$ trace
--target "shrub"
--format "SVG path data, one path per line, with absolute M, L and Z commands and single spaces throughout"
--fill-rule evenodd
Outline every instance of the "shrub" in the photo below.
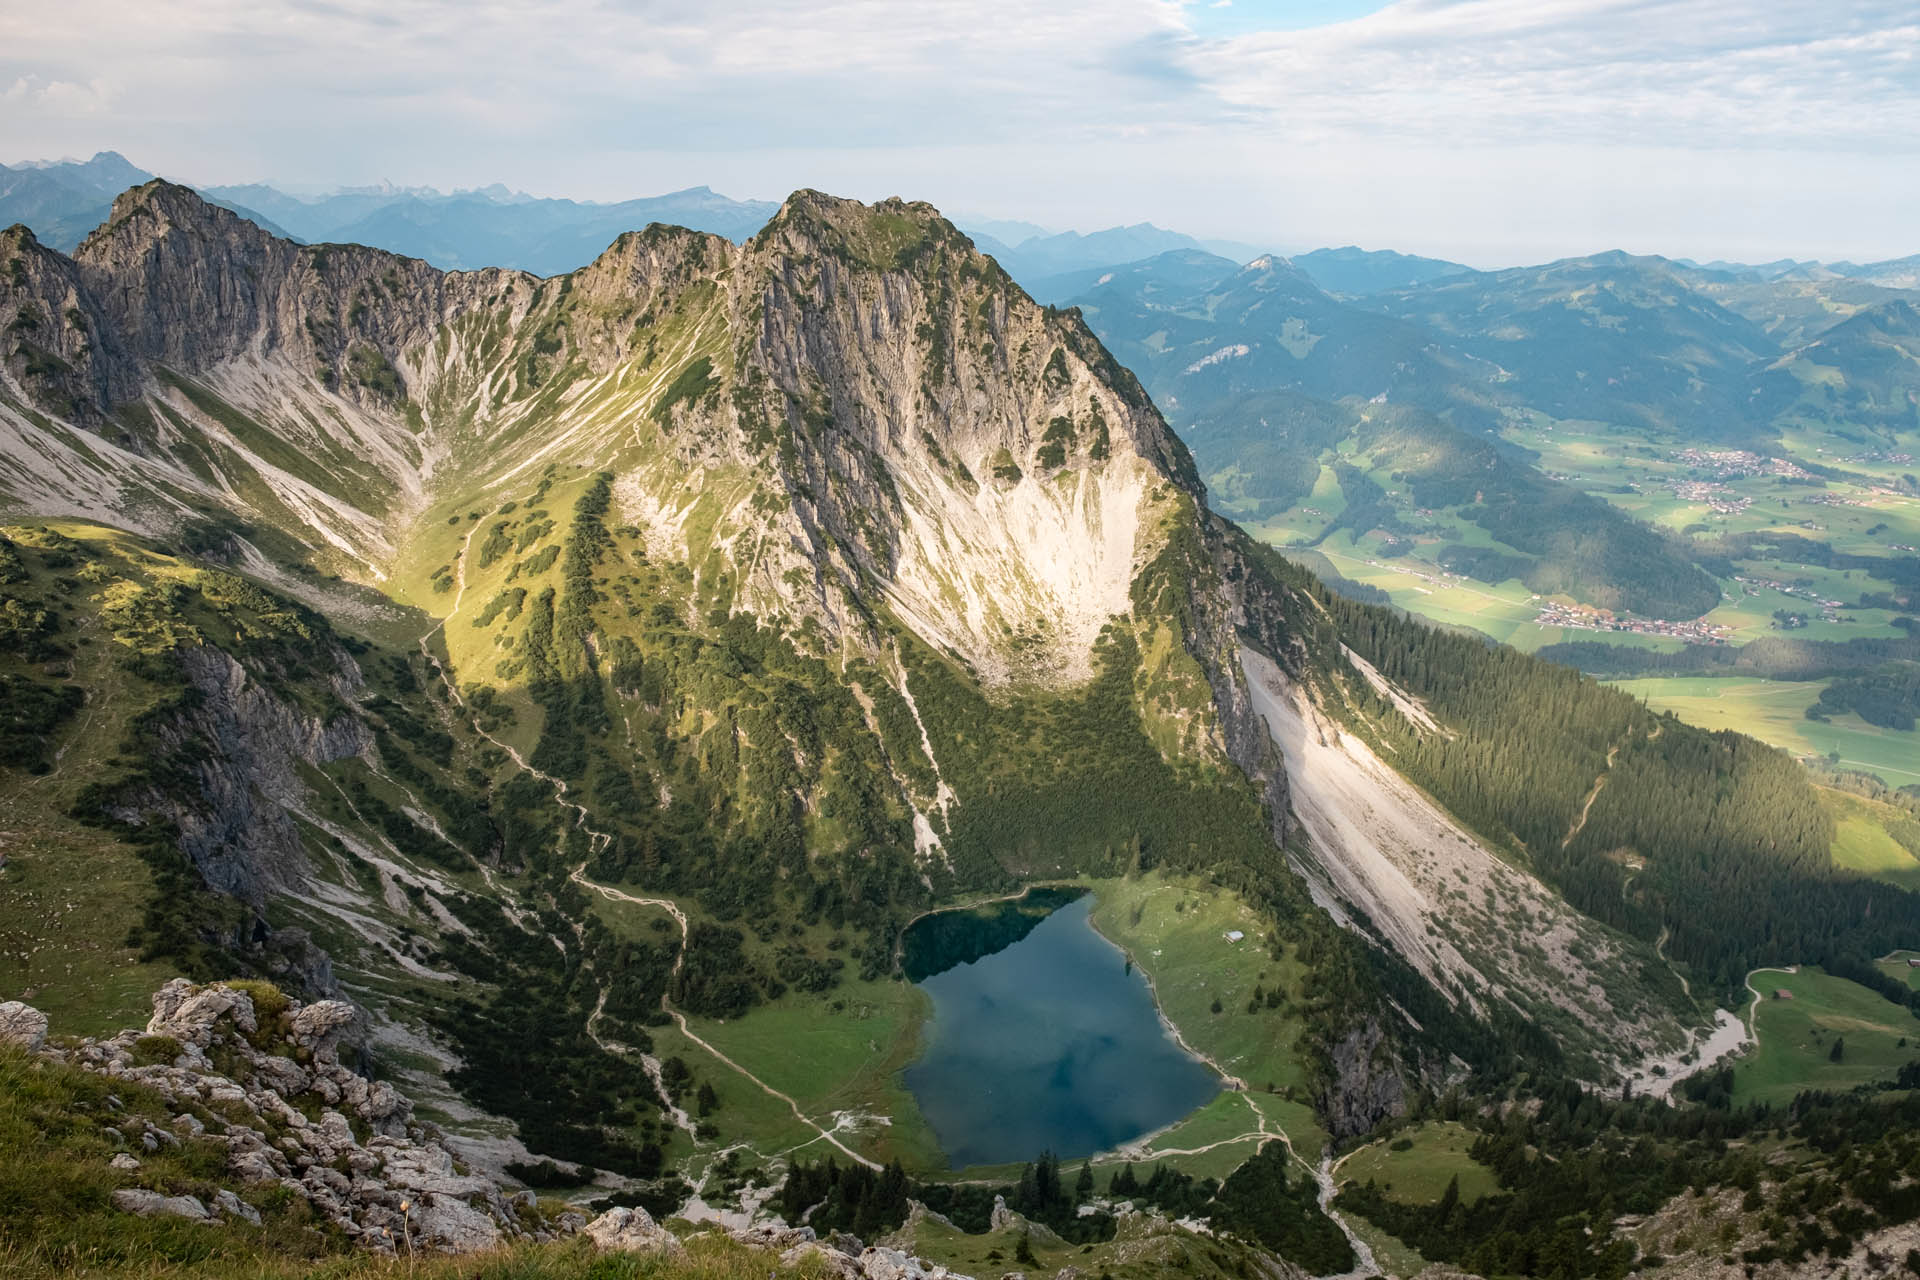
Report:
M 171 1064 L 182 1053 L 182 1046 L 175 1037 L 164 1035 L 146 1035 L 135 1041 L 132 1052 L 134 1060 L 139 1066 Z

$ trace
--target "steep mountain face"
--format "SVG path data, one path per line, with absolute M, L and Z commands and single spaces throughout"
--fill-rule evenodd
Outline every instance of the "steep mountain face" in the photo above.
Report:
M 844 206 L 806 196 L 746 249 L 684 231 L 624 236 L 592 266 L 552 284 L 512 271 L 443 274 L 422 263 L 352 246 L 296 247 L 163 184 L 129 197 L 69 263 L 16 233 L 13 248 L 25 297 L 9 314 L 19 387 L 96 423 L 146 421 L 119 443 L 171 471 L 162 487 L 174 494 L 208 489 L 267 491 L 235 507 L 271 525 L 297 524 L 380 572 L 393 562 L 392 535 L 453 481 L 483 490 L 564 449 L 638 462 L 618 500 L 696 563 L 718 545 L 730 547 L 741 605 L 765 612 L 810 611 L 838 630 L 853 591 L 872 581 L 924 637 L 978 667 L 989 681 L 1087 675 L 1092 637 L 1121 606 L 1161 509 L 1192 476 L 1182 450 L 1083 327 L 1047 319 L 924 207 L 903 207 L 850 234 Z M 271 440 L 237 428 L 226 409 L 271 428 Z M 680 483 L 689 464 L 711 473 L 705 487 Z M 786 576 L 796 570 L 818 580 L 797 594 Z M 147 495 L 122 492 L 127 518 Z M 141 369 L 165 370 L 143 387 Z
M 264 546 L 377 581 L 407 571 L 438 535 L 422 513 L 531 489 L 556 461 L 611 469 L 614 513 L 643 529 L 647 550 L 691 566 L 707 605 L 752 612 L 881 655 L 885 626 L 900 625 L 989 688 L 1073 686 L 1093 673 L 1095 642 L 1197 500 L 1191 462 L 1132 380 L 1078 323 L 1042 312 L 923 205 L 865 209 L 803 193 L 749 246 L 666 228 L 624 236 L 590 268 L 553 282 L 507 271 L 443 274 L 422 263 L 352 246 L 294 246 L 165 183 L 131 192 L 70 262 L 17 230 L 9 236 L 8 484 L 17 506 L 160 533 L 223 510 Z M 1195 583 L 1187 636 L 1155 642 L 1142 702 L 1159 705 L 1169 738 L 1222 760 L 1229 747 L 1269 780 L 1234 677 L 1222 604 Z M 1216 700 L 1228 711 L 1226 728 L 1181 699 Z M 485 589 L 485 545 L 463 588 Z

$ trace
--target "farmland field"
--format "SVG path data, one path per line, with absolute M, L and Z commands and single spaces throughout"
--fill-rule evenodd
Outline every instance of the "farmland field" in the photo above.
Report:
M 1656 711 L 1671 711 L 1683 720 L 1713 730 L 1729 729 L 1748 734 L 1799 756 L 1830 756 L 1837 751 L 1841 767 L 1874 773 L 1892 787 L 1920 783 L 1920 735 L 1873 726 L 1851 713 L 1822 722 L 1805 719 L 1804 710 L 1818 699 L 1827 681 L 1777 681 L 1744 677 L 1643 677 L 1609 682 L 1643 700 Z

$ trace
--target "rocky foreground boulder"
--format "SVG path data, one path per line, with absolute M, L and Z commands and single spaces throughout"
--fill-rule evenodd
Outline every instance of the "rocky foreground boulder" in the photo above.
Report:
M 190 1136 L 213 1134 L 225 1144 L 233 1189 L 224 1188 L 209 1202 L 132 1187 L 114 1192 L 114 1206 L 130 1213 L 211 1221 L 231 1217 L 257 1221 L 257 1214 L 238 1191 L 273 1184 L 308 1202 L 321 1218 L 363 1247 L 387 1253 L 407 1248 L 466 1253 L 521 1239 L 545 1240 L 576 1231 L 587 1222 L 583 1214 L 543 1215 L 532 1192 L 511 1193 L 489 1179 L 465 1173 L 431 1127 L 413 1121 L 411 1102 L 388 1082 L 370 1080 L 340 1062 L 340 1046 L 361 1019 L 356 1007 L 335 999 L 300 1005 L 265 983 L 196 985 L 178 978 L 156 991 L 146 1027 L 68 1046 L 46 1041 L 42 1017 L 36 1046 L 32 1019 L 0 1006 L 0 1036 L 78 1067 L 145 1086 L 163 1096 L 178 1113 L 166 1127 L 131 1120 L 112 1132 L 128 1149 L 114 1157 L 114 1166 L 133 1173 L 142 1157 Z
M 145 1158 L 190 1140 L 223 1143 L 230 1186 L 193 1196 L 128 1185 L 111 1192 L 112 1207 L 130 1215 L 184 1219 L 217 1230 L 224 1221 L 261 1222 L 253 1192 L 274 1187 L 299 1198 L 360 1247 L 383 1253 L 434 1251 L 454 1255 L 584 1234 L 603 1250 L 654 1254 L 673 1261 L 687 1257 L 682 1241 L 640 1208 L 614 1208 L 594 1219 L 465 1171 L 433 1126 L 414 1120 L 412 1102 L 386 1081 L 372 1081 L 340 1062 L 341 1047 L 353 1043 L 362 1018 L 355 1006 L 335 999 L 300 1005 L 267 983 L 196 984 L 177 978 L 154 993 L 149 1023 L 104 1039 L 50 1040 L 46 1015 L 20 1002 L 0 1002 L 0 1043 L 149 1090 L 166 1101 L 167 1124 L 125 1112 L 103 1130 L 121 1149 L 108 1160 L 110 1167 L 136 1177 Z M 841 1280 L 945 1280 L 951 1272 L 897 1250 L 818 1240 L 811 1229 L 773 1225 L 734 1231 L 735 1240 L 767 1252 L 770 1271 L 809 1262 Z

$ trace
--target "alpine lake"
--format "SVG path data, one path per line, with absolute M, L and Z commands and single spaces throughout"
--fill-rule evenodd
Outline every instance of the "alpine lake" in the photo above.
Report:
M 922 1054 L 903 1077 L 955 1169 L 1032 1160 L 1045 1150 L 1069 1160 L 1112 1149 L 1179 1120 L 1210 1100 L 1221 1088 L 1217 1074 L 1172 1040 L 1145 977 L 1089 921 L 1094 899 L 1077 888 L 1034 888 L 1020 899 L 927 915 L 910 927 L 903 940 L 903 968 L 933 1003 Z

